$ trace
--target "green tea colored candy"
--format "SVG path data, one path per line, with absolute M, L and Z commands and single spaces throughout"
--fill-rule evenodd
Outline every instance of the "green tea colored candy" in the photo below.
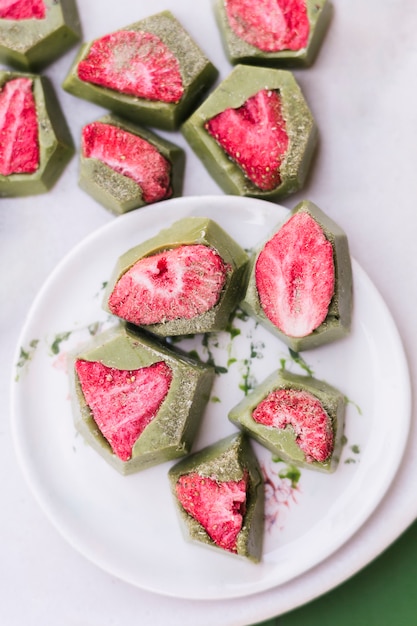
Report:
M 342 450 L 345 418 L 345 396 L 339 391 L 330 385 L 313 377 L 294 374 L 284 370 L 278 370 L 269 376 L 237 405 L 231 409 L 228 416 L 230 421 L 255 440 L 266 448 L 283 461 L 301 467 L 331 473 L 337 468 Z M 309 422 L 311 415 L 299 413 L 286 420 L 287 424 L 283 427 L 279 428 L 256 421 L 253 416 L 254 412 L 263 401 L 279 390 L 287 390 L 306 393 L 318 401 L 328 417 L 328 425 L 332 433 L 332 441 L 327 458 L 321 461 L 307 455 L 300 445 L 300 431 L 301 439 L 306 436 L 306 430 L 312 426 Z M 322 441 L 323 431 L 318 433 L 318 440 Z M 310 431 L 307 436 L 314 438 L 314 432 Z
M 217 0 L 215 7 L 215 13 L 226 54 L 233 65 L 240 63 L 274 67 L 308 67 L 312 65 L 317 55 L 329 25 L 333 11 L 332 6 L 328 0 L 305 0 L 309 30 L 307 41 L 302 47 L 295 49 L 286 48 L 277 50 L 266 50 L 249 42 L 234 32 L 226 15 L 225 0 Z M 262 24 L 257 27 L 262 28 Z
M 124 93 L 115 86 L 110 88 L 79 79 L 78 68 L 80 63 L 86 59 L 95 41 L 82 45 L 63 83 L 63 88 L 73 95 L 95 103 L 137 123 L 167 130 L 176 130 L 205 92 L 214 82 L 218 75 L 218 71 L 170 11 L 163 11 L 118 30 L 118 33 L 125 31 L 150 34 L 158 38 L 178 62 L 183 91 L 181 98 L 176 102 L 164 101 L 157 97 L 141 97 Z M 156 86 L 158 71 L 166 72 L 166 67 L 155 65 L 149 53 L 149 60 L 144 60 L 145 65 L 149 63 L 148 71 L 152 75 Z M 133 74 L 134 68 L 131 63 L 128 70 Z M 103 67 L 102 72 L 108 72 L 107 68 Z M 122 72 L 118 77 L 123 81 Z
M 32 173 L 20 173 L 5 175 L 0 175 L 0 197 L 10 197 L 35 195 L 44 193 L 53 187 L 65 167 L 74 154 L 74 146 L 69 129 L 52 85 L 47 77 L 27 73 L 0 71 L 0 90 L 2 90 L 7 82 L 19 78 L 24 78 L 32 81 L 32 90 L 36 106 L 36 111 L 38 130 L 39 154 L 39 167 Z
M 186 511 L 177 498 L 176 486 L 180 478 L 189 474 L 197 474 L 202 478 L 210 478 L 220 485 L 229 481 L 240 481 L 246 475 L 248 479 L 246 497 L 246 510 L 243 516 L 242 526 L 237 536 L 236 547 L 236 554 L 258 563 L 262 557 L 264 522 L 264 484 L 258 461 L 248 439 L 241 432 L 223 439 L 196 452 L 175 464 L 169 471 L 169 478 L 174 499 L 176 503 L 184 536 L 189 540 L 198 542 L 218 550 L 219 547 L 200 523 Z M 206 514 L 210 516 L 209 509 Z
M 194 359 L 173 348 L 130 327 L 122 327 L 105 332 L 73 357 L 73 362 L 77 359 L 93 362 L 97 362 L 118 370 L 135 370 L 148 367 L 156 363 L 163 362 L 169 367 L 172 373 L 172 380 L 167 394 L 155 417 L 146 427 L 133 446 L 131 458 L 125 461 L 121 460 L 113 451 L 109 443 L 99 430 L 86 401 L 74 368 L 71 369 L 75 426 L 85 439 L 107 462 L 122 474 L 130 474 L 169 460 L 177 459 L 187 455 L 190 451 L 206 405 L 209 399 L 214 376 L 213 368 Z
M 300 190 L 304 184 L 310 168 L 318 136 L 317 127 L 299 86 L 291 72 L 284 70 L 236 65 L 232 71 L 206 99 L 181 127 L 181 131 L 189 144 L 218 185 L 228 194 L 262 198 L 268 200 L 278 200 Z M 238 163 L 240 157 L 248 150 L 247 160 L 254 159 L 258 162 L 264 151 L 267 157 L 264 166 L 266 173 L 270 168 L 267 160 L 269 149 L 263 150 L 263 141 L 269 141 L 267 136 L 254 137 L 258 123 L 251 123 L 247 143 L 241 132 L 246 122 L 242 120 L 241 128 L 237 124 L 235 133 L 228 127 L 228 140 L 236 134 L 236 158 L 232 158 L 205 128 L 210 120 L 229 109 L 239 110 L 247 101 L 263 91 L 278 94 L 281 102 L 282 117 L 288 142 L 288 146 L 277 170 L 279 180 L 276 186 L 270 189 L 263 189 L 252 181 Z M 270 124 L 270 133 L 276 132 L 275 125 L 265 121 L 267 129 Z
M 105 291 L 104 302 L 104 308 L 109 312 L 108 301 L 119 279 L 139 260 L 165 251 L 169 251 L 184 245 L 201 244 L 207 246 L 216 252 L 227 266 L 224 285 L 217 302 L 212 308 L 190 319 L 180 318 L 143 326 L 144 329 L 159 336 L 167 336 L 184 335 L 224 330 L 228 323 L 231 314 L 243 296 L 245 276 L 248 260 L 246 252 L 215 222 L 209 218 L 192 216 L 183 218 L 174 223 L 169 227 L 162 230 L 155 236 L 129 250 L 119 258 Z
M 250 259 L 248 272 L 249 276 L 245 295 L 240 305 L 242 309 L 252 316 L 270 331 L 277 336 L 295 351 L 312 349 L 344 337 L 350 333 L 352 314 L 352 267 L 347 236 L 343 229 L 339 226 L 313 203 L 308 201 L 302 201 L 291 211 L 289 217 L 262 244 Z M 293 216 L 302 213 L 306 213 L 312 217 L 322 230 L 324 236 L 330 243 L 333 249 L 334 277 L 334 285 L 333 292 L 324 321 L 311 332 L 304 336 L 295 337 L 284 333 L 267 317 L 261 303 L 257 286 L 255 270 L 257 261 L 265 246 L 280 229 Z M 298 261 L 294 257 L 294 262 Z
M 81 37 L 81 27 L 76 4 L 73 0 L 43 0 L 46 7 L 46 16 L 42 19 L 23 19 L 19 20 L 7 19 L 0 19 L 0 61 L 21 70 L 38 71 L 56 59 L 73 46 Z
M 145 199 L 140 185 L 131 178 L 126 175 L 119 173 L 97 158 L 86 157 L 81 149 L 80 159 L 79 186 L 108 210 L 115 214 L 119 215 L 149 204 Z M 114 126 L 139 137 L 155 147 L 162 156 L 169 162 L 170 168 L 170 192 L 167 198 L 178 197 L 182 194 L 185 159 L 184 151 L 178 146 L 169 141 L 158 136 L 149 130 L 122 119 L 114 115 L 106 115 L 99 119 L 98 122 Z M 129 154 L 125 158 L 129 160 Z

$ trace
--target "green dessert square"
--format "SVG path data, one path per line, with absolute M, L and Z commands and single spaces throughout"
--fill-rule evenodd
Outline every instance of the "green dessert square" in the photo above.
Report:
M 216 549 L 222 549 L 231 554 L 246 558 L 256 563 L 260 561 L 262 556 L 264 521 L 264 484 L 258 461 L 248 439 L 241 432 L 223 439 L 196 452 L 177 463 L 169 471 L 169 479 L 174 500 L 176 504 L 185 538 Z
M 328 0 L 298 0 L 294 3 L 277 3 L 271 7 L 272 13 L 254 0 L 252 8 L 249 3 L 238 0 L 216 0 L 215 13 L 226 54 L 232 64 L 249 64 L 274 67 L 307 67 L 312 65 L 318 53 L 327 30 L 332 14 L 332 6 Z
M 206 99 L 181 127 L 183 135 L 215 181 L 226 193 L 275 200 L 286 197 L 302 188 L 310 168 L 317 141 L 318 131 L 312 115 L 299 86 L 291 72 L 284 70 L 237 65 L 232 71 Z
M 228 324 L 231 314 L 243 296 L 248 255 L 216 222 L 208 218 L 191 216 L 180 219 L 151 238 L 129 250 L 119 258 L 106 289 L 104 300 L 104 308 L 118 317 L 160 336 L 184 335 L 224 330 Z
M 218 74 L 217 70 L 170 11 L 162 11 L 89 43 L 82 45 L 63 84 L 63 88 L 75 96 L 88 100 L 138 123 L 173 131 L 186 118 L 207 89 L 213 84 Z M 145 72 L 148 81 L 142 80 Z
M 80 153 L 79 186 L 112 213 L 119 215 L 158 201 L 180 196 L 182 192 L 185 157 L 184 151 L 180 147 L 148 130 L 113 115 L 107 115 L 94 122 L 85 126 L 82 132 L 82 145 Z
M 22 70 L 39 71 L 71 48 L 81 37 L 81 27 L 77 7 L 74 0 L 43 0 L 45 11 L 44 16 L 30 19 L 10 19 L 0 18 L 0 61 Z
M 4 116 L 2 128 L 2 142 L 0 146 L 0 196 L 6 197 L 36 195 L 50 190 L 75 152 L 71 135 L 52 84 L 47 77 L 27 73 L 0 71 L 0 101 L 9 114 Z M 7 119 L 15 119 L 14 123 L 7 125 Z M 25 146 L 25 151 L 20 150 L 23 141 Z
M 307 350 L 343 338 L 350 333 L 352 313 L 352 268 L 347 236 L 343 229 L 312 202 L 302 200 L 290 213 L 288 218 L 275 229 L 257 249 L 250 259 L 246 292 L 241 304 L 242 309 L 252 316 L 295 351 Z
M 334 472 L 339 462 L 343 441 L 346 397 L 338 390 L 327 383 L 313 377 L 294 374 L 281 369 L 271 374 L 238 404 L 229 411 L 230 421 L 280 459 L 286 462 L 300 467 L 327 472 Z
M 153 338 L 132 328 L 123 326 L 104 333 L 72 357 L 71 382 L 75 426 L 89 444 L 112 466 L 122 474 L 130 474 L 169 460 L 186 456 L 190 451 L 211 391 L 214 375 L 212 368 Z

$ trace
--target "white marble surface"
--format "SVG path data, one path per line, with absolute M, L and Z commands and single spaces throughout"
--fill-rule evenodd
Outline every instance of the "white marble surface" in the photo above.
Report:
M 246 599 L 217 602 L 181 601 L 150 594 L 125 584 L 98 569 L 73 550 L 47 520 L 24 481 L 14 453 L 11 438 L 9 400 L 15 347 L 22 324 L 33 299 L 51 270 L 78 241 L 98 227 L 114 218 L 77 188 L 77 161 L 75 157 L 52 192 L 35 198 L 0 200 L 0 238 L 1 288 L 0 331 L 1 359 L 0 393 L 3 408 L 0 425 L 1 464 L 0 567 L 1 587 L 0 622 L 9 626 L 28 624 L 34 626 L 57 623 L 67 626 L 119 626 L 135 619 L 142 624 L 181 626 L 220 624 L 224 626 L 245 626 L 284 612 L 342 582 L 390 544 L 417 516 L 414 478 L 417 467 L 417 439 L 415 413 L 404 461 L 387 496 L 364 527 L 337 554 L 291 583 Z M 290 208 L 303 197 L 314 201 L 348 232 L 352 253 L 377 286 L 395 318 L 405 346 L 415 392 L 417 332 L 414 320 L 417 300 L 417 264 L 414 252 L 417 220 L 414 204 L 417 193 L 415 142 L 417 123 L 417 41 L 417 6 L 414 1 L 334 0 L 335 14 L 322 51 L 313 68 L 295 73 L 320 127 L 321 143 L 310 179 L 303 192 L 283 203 Z M 219 41 L 210 0 L 166 2 L 153 0 L 152 13 L 170 7 L 225 76 L 230 70 Z M 148 14 L 147 7 L 126 0 L 94 2 L 87 0 L 78 3 L 87 41 Z M 60 84 L 74 56 L 74 50 L 44 71 L 53 80 L 76 142 L 82 125 L 102 114 L 98 108 L 78 100 L 60 90 Z M 222 193 L 192 154 L 188 153 L 184 195 Z M 167 135 L 186 148 L 181 135 Z

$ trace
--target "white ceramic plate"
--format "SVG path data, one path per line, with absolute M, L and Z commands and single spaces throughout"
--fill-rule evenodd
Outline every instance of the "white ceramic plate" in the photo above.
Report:
M 120 476 L 77 435 L 73 427 L 65 355 L 89 338 L 90 333 L 111 323 L 101 307 L 102 288 L 120 253 L 155 234 L 161 227 L 189 214 L 212 217 L 245 248 L 254 247 L 272 228 L 286 217 L 287 210 L 271 203 L 237 197 L 213 196 L 170 200 L 115 219 L 80 243 L 52 273 L 33 305 L 19 341 L 17 379 L 13 386 L 13 424 L 15 443 L 24 473 L 45 512 L 65 537 L 80 552 L 108 572 L 139 587 L 171 596 L 195 599 L 233 598 L 253 594 L 286 582 L 322 561 L 348 540 L 375 509 L 388 488 L 401 461 L 409 427 L 409 380 L 406 362 L 397 329 L 381 297 L 363 270 L 353 261 L 354 285 L 354 318 L 351 336 L 326 347 L 303 353 L 304 362 L 316 376 L 339 388 L 349 399 L 346 418 L 346 442 L 337 472 L 330 476 L 303 469 L 296 485 L 285 477 L 286 465 L 273 462 L 270 453 L 255 445 L 268 482 L 267 522 L 263 563 L 254 565 L 224 553 L 187 542 L 182 535 L 167 481 L 168 463 L 129 477 Z M 217 377 L 195 449 L 236 430 L 227 420 L 227 411 L 242 398 L 244 382 L 260 381 L 283 364 L 289 369 L 303 372 L 284 344 L 251 321 L 235 319 L 241 334 L 217 333 L 204 347 L 199 339 L 186 341 L 183 347 L 198 350 L 202 358 L 214 357 L 216 364 L 229 370 Z

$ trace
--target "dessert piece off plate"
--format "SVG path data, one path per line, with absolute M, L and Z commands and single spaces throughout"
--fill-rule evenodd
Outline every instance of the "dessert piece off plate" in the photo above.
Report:
M 218 372 L 195 446 L 196 450 L 236 431 L 226 416 L 250 388 L 280 366 L 299 374 L 308 371 L 342 391 L 347 397 L 345 441 L 338 469 L 331 476 L 303 468 L 297 471 L 276 459 L 258 444 L 253 444 L 266 480 L 266 526 L 262 563 L 255 564 L 187 542 L 182 534 L 170 492 L 168 473 L 171 462 L 128 476 L 121 476 L 77 435 L 72 421 L 66 356 L 98 331 L 116 322 L 102 308 L 103 288 L 119 255 L 158 232 L 161 227 L 189 215 L 206 216 L 216 221 L 247 250 L 253 248 L 288 214 L 287 209 L 265 201 L 228 196 L 176 198 L 118 217 L 83 241 L 56 268 L 33 303 L 17 347 L 13 387 L 13 433 L 18 456 L 28 482 L 46 514 L 72 546 L 104 570 L 136 586 L 170 596 L 194 599 L 224 599 L 246 596 L 278 586 L 312 568 L 343 545 L 371 515 L 391 484 L 402 458 L 410 422 L 410 392 L 408 367 L 397 328 L 379 293 L 357 262 L 353 260 L 354 298 L 353 326 L 349 336 L 332 344 L 298 354 L 292 352 L 276 337 L 238 312 L 229 331 L 180 340 L 179 345 L 186 350 L 196 350 L 203 360 L 214 359 Z

